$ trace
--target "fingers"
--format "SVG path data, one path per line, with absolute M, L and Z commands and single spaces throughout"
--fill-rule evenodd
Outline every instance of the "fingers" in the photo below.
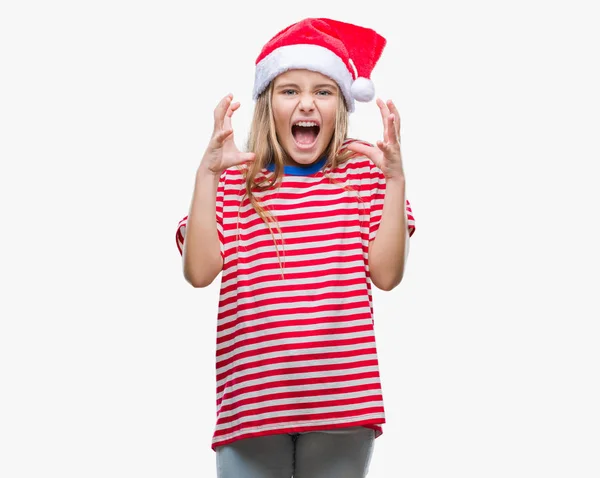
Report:
M 399 141 L 396 124 L 396 117 L 394 113 L 388 115 L 387 124 L 388 137 L 389 139 L 387 143 L 389 144 L 396 143 Z
M 215 132 L 222 128 L 224 119 L 232 101 L 233 95 L 229 94 L 223 98 L 218 104 L 214 111 L 214 128 Z
M 235 111 L 240 107 L 240 103 L 238 102 L 234 102 L 236 103 L 231 103 L 227 111 L 226 116 L 227 117 L 231 118 L 231 115 L 232 117 L 234 111 Z
M 391 155 L 397 154 L 399 150 L 399 142 L 395 141 L 388 142 L 382 141 L 378 141 L 377 144 L 378 149 L 382 151 L 386 156 Z M 395 136 L 395 133 L 392 133 L 393 136 Z
M 374 148 L 357 142 L 352 142 L 347 145 L 345 148 L 349 150 L 371 158 L 372 157 L 374 152 Z
M 245 164 L 251 162 L 255 160 L 255 153 L 249 152 L 245 153 L 239 153 L 237 156 L 236 161 L 236 165 L 240 165 Z
M 218 132 L 214 137 L 216 141 L 216 147 L 222 147 L 223 143 L 233 134 L 233 130 L 231 129 L 225 129 L 223 130 Z
M 382 141 L 377 141 L 377 146 L 384 154 L 385 155 L 391 152 L 391 148 L 392 146 L 390 143 Z
M 219 103 L 215 109 L 214 114 L 214 134 L 219 142 L 222 143 L 231 133 L 227 134 L 223 136 L 224 133 L 232 129 L 232 124 L 231 119 L 233 114 L 240 106 L 239 102 L 232 103 L 233 98 L 233 94 L 227 94 Z
M 384 101 L 377 97 L 376 103 L 380 109 L 380 111 L 382 118 L 384 129 L 384 142 L 390 142 L 389 136 L 388 125 L 388 118 L 390 114 L 390 110 Z
M 391 113 L 394 114 L 395 118 L 395 125 L 396 135 L 398 139 L 399 142 L 400 140 L 400 116 L 398 110 L 392 100 L 391 99 L 387 101 L 387 105 Z
M 240 166 L 249 166 L 255 159 L 255 153 L 250 152 L 246 152 L 242 153 L 238 152 L 238 153 L 234 155 L 230 155 L 223 159 L 223 164 L 226 169 L 231 167 Z
M 377 141 L 377 147 L 381 152 L 382 157 L 386 159 L 381 159 L 381 166 L 377 161 L 372 161 L 379 167 L 383 170 L 384 163 L 388 165 L 385 167 L 389 170 L 399 168 L 400 172 L 402 169 L 402 158 L 400 148 L 400 144 L 397 142 L 391 143 L 387 143 L 383 141 Z
M 226 129 L 232 129 L 232 123 L 231 119 L 234 112 L 235 111 L 240 107 L 240 103 L 239 102 L 235 102 L 230 104 L 225 115 L 223 123 L 223 127 Z
M 400 116 L 397 108 L 392 100 L 388 100 L 385 102 L 378 97 L 377 104 L 380 109 L 384 126 L 384 142 L 391 143 L 400 142 Z

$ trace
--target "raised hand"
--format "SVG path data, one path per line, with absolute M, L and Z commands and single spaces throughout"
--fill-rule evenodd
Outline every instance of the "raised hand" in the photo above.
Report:
M 239 102 L 232 103 L 233 95 L 229 94 L 220 101 L 214 111 L 214 127 L 212 136 L 205 153 L 200 166 L 205 166 L 211 173 L 219 175 L 226 169 L 235 166 L 241 165 L 253 160 L 255 157 L 254 153 L 241 153 L 235 144 L 231 119 L 233 114 L 240 106 Z
M 352 151 L 362 154 L 369 158 L 384 174 L 388 179 L 397 178 L 404 179 L 404 175 L 400 145 L 400 117 L 397 109 L 392 100 L 388 100 L 387 103 L 378 98 L 376 102 L 380 110 L 382 118 L 384 132 L 383 137 L 383 141 L 378 140 L 375 147 L 368 146 L 355 142 L 348 144 L 347 148 Z

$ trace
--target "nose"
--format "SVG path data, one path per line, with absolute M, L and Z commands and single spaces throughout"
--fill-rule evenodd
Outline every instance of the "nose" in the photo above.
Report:
M 300 96 L 299 102 L 300 110 L 303 111 L 312 111 L 314 108 L 314 100 L 312 94 L 308 93 L 305 93 Z

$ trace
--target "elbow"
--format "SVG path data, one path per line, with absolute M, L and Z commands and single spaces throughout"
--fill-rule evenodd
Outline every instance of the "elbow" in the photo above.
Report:
M 185 247 L 182 255 L 183 261 L 183 274 L 186 281 L 194 288 L 205 288 L 212 284 L 221 271 L 223 266 L 223 258 L 219 253 L 217 258 L 204 258 L 200 260 L 195 260 L 187 254 Z
M 371 274 L 371 282 L 379 289 L 387 292 L 391 291 L 397 287 L 401 282 L 403 277 L 404 269 L 397 271 L 393 271 L 387 270 L 385 274 Z
M 193 287 L 196 288 L 203 288 L 207 287 L 212 283 L 214 279 L 204 278 L 197 279 L 185 276 L 186 281 Z
M 391 255 L 387 254 L 383 256 L 374 254 L 375 251 L 370 251 L 369 269 L 371 281 L 378 289 L 388 292 L 396 288 L 401 282 L 403 278 L 408 255 L 407 242 L 404 255 Z
M 383 291 L 389 292 L 396 288 L 401 282 L 402 281 L 402 277 L 401 276 L 398 278 L 396 278 L 378 281 L 372 280 L 372 281 L 377 288 Z
M 219 271 L 214 272 L 211 268 L 205 268 L 201 271 L 197 271 L 193 272 L 184 266 L 183 270 L 183 274 L 185 279 L 192 287 L 197 288 L 204 288 L 210 286 L 218 275 Z
M 209 273 L 197 274 L 193 274 L 188 271 L 184 269 L 184 278 L 192 287 L 197 288 L 203 288 L 207 287 L 212 284 L 214 280 L 218 274 Z
M 384 283 L 379 285 L 375 284 L 380 290 L 388 292 L 393 290 L 395 287 L 395 285 L 391 283 Z

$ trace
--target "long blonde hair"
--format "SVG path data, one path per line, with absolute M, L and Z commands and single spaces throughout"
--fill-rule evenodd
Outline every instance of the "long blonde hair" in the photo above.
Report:
M 283 278 L 283 267 L 272 226 L 278 231 L 283 246 L 284 242 L 283 235 L 276 218 L 260 202 L 254 193 L 265 191 L 278 186 L 283 178 L 284 166 L 289 157 L 278 141 L 272 107 L 273 81 L 259 97 L 256 102 L 248 138 L 247 151 L 255 153 L 255 159 L 245 171 L 245 194 L 249 199 L 250 203 L 268 227 L 275 244 Z M 323 170 L 333 170 L 356 154 L 341 147 L 347 138 L 348 130 L 348 111 L 342 94 L 338 89 L 338 102 L 333 135 L 324 153 L 327 158 Z M 264 176 L 262 172 L 270 162 L 274 162 L 274 170 L 271 174 Z M 331 182 L 338 183 L 332 177 L 328 176 Z

